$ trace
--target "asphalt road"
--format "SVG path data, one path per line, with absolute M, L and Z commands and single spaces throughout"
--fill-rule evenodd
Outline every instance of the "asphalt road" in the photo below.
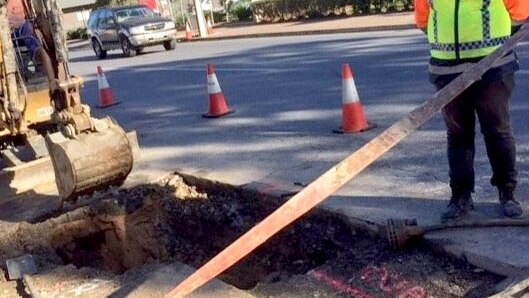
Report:
M 113 115 L 125 128 L 138 130 L 144 163 L 139 172 L 153 177 L 174 169 L 185 173 L 237 185 L 249 184 L 266 191 L 277 189 L 295 191 L 323 173 L 426 100 L 435 92 L 427 80 L 428 45 L 422 33 L 418 30 L 234 40 L 179 44 L 174 52 L 165 52 L 162 47 L 132 59 L 124 58 L 118 53 L 103 61 L 96 61 L 89 50 L 72 52 L 72 72 L 87 78 L 83 99 L 93 107 L 97 102 L 96 64 L 102 63 L 112 88 L 122 104 L 96 113 Z M 446 131 L 439 113 L 418 131 L 412 134 L 323 203 L 321 207 L 346 217 L 354 226 L 369 223 L 385 224 L 388 218 L 415 218 L 420 225 L 436 224 L 450 194 L 446 156 Z M 434 246 L 480 267 L 502 275 L 518 274 L 529 269 L 529 257 L 526 253 L 529 238 L 525 229 L 508 228 L 437 233 L 425 236 Z M 512 120 L 518 148 L 519 176 L 519 199 L 526 208 L 529 201 L 529 139 L 527 114 L 529 106 L 526 100 L 529 90 L 529 48 L 526 42 L 517 48 L 523 70 L 517 74 L 517 86 L 512 99 Z M 339 126 L 341 115 L 341 65 L 345 62 L 352 64 L 360 97 L 369 120 L 379 127 L 358 135 L 337 135 L 330 132 Z M 497 192 L 489 183 L 491 173 L 480 133 L 477 137 L 475 209 L 469 216 L 476 218 L 496 218 L 501 216 L 497 201 Z M 200 115 L 207 110 L 206 63 L 215 63 L 219 81 L 231 107 L 238 110 L 234 115 L 216 120 L 204 119 Z
M 87 79 L 82 98 L 93 108 L 98 102 L 96 66 L 101 64 L 120 105 L 103 110 L 94 109 L 94 115 L 113 115 L 125 128 L 138 130 L 145 169 L 158 173 L 176 169 L 207 178 L 238 185 L 257 181 L 290 186 L 308 183 L 431 96 L 435 91 L 427 80 L 428 49 L 424 35 L 417 30 L 230 40 L 178 44 L 175 51 L 167 52 L 161 47 L 147 49 L 146 53 L 133 58 L 124 58 L 119 51 L 110 52 L 108 59 L 98 61 L 89 49 L 71 51 L 71 72 Z M 439 114 L 347 185 L 338 195 L 385 199 L 395 197 L 423 199 L 434 202 L 447 199 L 449 194 L 444 124 Z M 519 151 L 520 193 L 529 193 L 529 122 L 525 116 L 529 107 L 526 101 L 529 91 L 529 46 L 523 43 L 518 50 L 523 70 L 518 73 L 516 90 L 513 99 L 513 122 Z M 352 135 L 337 135 L 330 132 L 339 126 L 341 114 L 341 66 L 344 62 L 351 64 L 362 103 L 369 121 L 377 124 L 378 128 L 362 134 Z M 206 63 L 215 64 L 218 79 L 230 106 L 236 113 L 224 118 L 213 120 L 200 117 L 207 110 Z M 490 169 L 481 138 L 478 134 L 476 164 L 476 201 L 497 201 L 496 191 L 489 185 Z M 426 213 L 422 215 L 429 220 L 439 215 Z M 527 203 L 529 198 L 520 198 Z

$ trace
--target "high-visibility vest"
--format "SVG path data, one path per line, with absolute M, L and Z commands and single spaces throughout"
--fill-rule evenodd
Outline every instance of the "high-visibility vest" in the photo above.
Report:
M 503 0 L 429 0 L 431 10 L 429 15 L 428 28 L 428 39 L 430 44 L 432 57 L 443 60 L 452 60 L 483 57 L 488 55 L 503 44 L 511 36 L 511 19 Z

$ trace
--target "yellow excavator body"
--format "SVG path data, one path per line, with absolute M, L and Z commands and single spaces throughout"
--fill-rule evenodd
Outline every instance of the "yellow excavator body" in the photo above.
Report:
M 29 91 L 28 94 L 27 106 L 24 112 L 24 119 L 28 125 L 34 125 L 50 123 L 51 117 L 53 113 L 53 108 L 50 99 L 49 90 L 47 86 L 41 86 L 42 88 L 38 89 L 34 89 L 34 91 Z M 0 138 L 12 135 L 11 134 L 10 129 L 5 128 L 0 131 Z
M 25 168 L 25 177 L 32 171 L 27 169 L 32 164 L 41 166 L 46 164 L 43 159 L 50 159 L 59 195 L 63 200 L 74 199 L 81 195 L 113 185 L 119 185 L 124 181 L 132 169 L 137 142 L 135 132 L 127 133 L 110 117 L 99 119 L 91 116 L 90 107 L 84 104 L 80 97 L 83 80 L 69 73 L 67 48 L 61 22 L 61 12 L 55 0 L 7 0 L 20 2 L 25 17 L 23 21 L 14 22 L 10 19 L 7 2 L 0 0 L 0 160 L 0 171 L 14 172 L 15 167 Z M 34 175 L 50 176 L 36 169 Z M 39 178 L 32 177 L 25 179 L 39 182 Z M 26 152 L 24 157 L 17 157 L 18 152 Z

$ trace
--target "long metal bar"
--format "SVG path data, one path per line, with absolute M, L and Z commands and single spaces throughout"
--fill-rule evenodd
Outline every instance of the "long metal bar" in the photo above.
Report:
M 529 34 L 529 25 L 525 25 L 519 32 L 514 35 L 500 48 L 490 55 L 474 65 L 420 106 L 394 124 L 361 148 L 330 169 L 285 203 L 270 215 L 230 245 L 168 293 L 165 297 L 184 297 L 220 274 L 254 250 L 282 229 L 306 213 L 340 188 L 376 160 L 425 123 L 436 113 L 475 82 L 479 80 L 485 72 L 491 68 L 495 61 L 502 58 L 505 54 L 513 49 L 515 45 Z

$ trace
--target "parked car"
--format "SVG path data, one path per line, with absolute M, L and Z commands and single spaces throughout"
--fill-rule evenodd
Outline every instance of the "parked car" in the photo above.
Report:
M 176 27 L 174 22 L 170 19 L 161 17 L 146 6 L 142 5 L 135 5 L 131 6 L 127 6 L 108 8 L 103 8 L 92 11 L 87 24 L 88 32 L 94 52 L 98 58 L 102 59 L 107 56 L 107 51 L 117 49 L 121 49 L 126 56 L 131 57 L 142 51 L 145 47 L 162 44 L 166 50 L 173 50 L 176 46 Z

